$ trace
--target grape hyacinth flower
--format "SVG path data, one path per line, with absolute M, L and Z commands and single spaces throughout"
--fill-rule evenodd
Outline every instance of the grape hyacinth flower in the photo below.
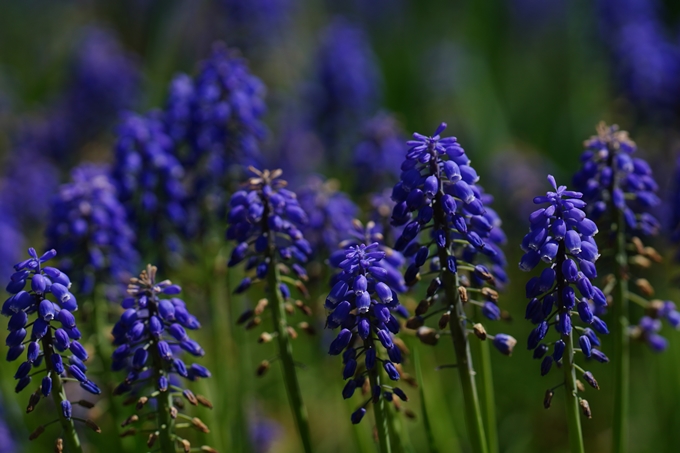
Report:
M 194 381 L 203 378 L 209 378 L 212 374 L 203 366 L 195 363 L 188 365 L 178 356 L 181 350 L 195 357 L 203 357 L 204 351 L 198 343 L 189 337 L 188 331 L 199 329 L 201 324 L 188 310 L 185 302 L 177 297 L 182 289 L 168 280 L 158 281 L 156 266 L 148 265 L 138 278 L 131 278 L 127 290 L 128 296 L 121 301 L 124 311 L 112 331 L 116 348 L 112 355 L 112 370 L 128 372 L 125 380 L 115 389 L 115 394 L 130 393 L 137 402 L 136 409 L 140 414 L 133 414 L 123 423 L 124 427 L 144 422 L 145 417 L 140 416 L 144 408 L 151 407 L 157 427 L 149 434 L 147 445 L 151 448 L 157 441 L 162 452 L 173 452 L 180 448 L 184 451 L 191 451 L 191 443 L 177 434 L 178 428 L 191 427 L 205 433 L 209 432 L 208 428 L 198 417 L 188 417 L 177 410 L 184 405 L 175 402 L 176 398 L 184 398 L 192 405 L 202 405 L 211 409 L 212 405 L 204 396 L 194 394 L 191 390 L 182 386 L 179 377 Z M 177 417 L 191 421 L 188 423 L 177 423 Z M 200 451 L 214 451 L 209 447 L 203 446 Z M 133 426 L 127 433 L 133 434 L 137 431 Z
M 118 198 L 126 209 L 128 217 L 138 233 L 138 247 L 146 257 L 160 249 L 159 262 L 176 265 L 181 259 L 182 249 L 181 238 L 187 215 L 185 205 L 187 195 L 184 185 L 184 169 L 175 155 L 174 142 L 165 132 L 165 127 L 157 111 L 145 116 L 129 113 L 124 117 L 118 129 L 117 142 L 115 148 L 115 159 L 111 172 L 118 191 Z M 159 243 L 164 245 L 158 248 Z
M 312 252 L 311 246 L 301 233 L 301 228 L 307 221 L 307 216 L 299 204 L 295 193 L 285 188 L 288 183 L 281 179 L 281 170 L 258 170 L 251 166 L 248 170 L 255 175 L 247 180 L 245 187 L 232 195 L 229 204 L 227 240 L 236 242 L 227 266 L 234 267 L 245 260 L 245 268 L 249 273 L 234 291 L 238 294 L 244 292 L 257 282 L 265 282 L 268 298 L 261 299 L 255 308 L 244 311 L 237 323 L 247 323 L 245 328 L 253 328 L 261 323 L 260 315 L 269 307 L 275 331 L 261 333 L 259 343 L 267 343 L 273 340 L 278 343 L 279 354 L 277 359 L 281 361 L 288 397 L 305 453 L 312 451 L 307 414 L 302 398 L 293 357 L 291 340 L 297 338 L 297 332 L 288 323 L 287 314 L 293 314 L 295 307 L 287 301 L 292 297 L 289 284 L 295 286 L 303 295 L 308 296 L 304 281 L 308 279 L 304 266 Z M 311 314 L 311 309 L 298 299 L 294 305 L 306 314 Z M 256 374 L 261 375 L 270 367 L 270 361 L 262 361 Z M 314 329 L 305 321 L 298 326 L 311 334 Z
M 481 410 L 478 398 L 468 334 L 473 333 L 482 341 L 488 338 L 501 353 L 510 356 L 516 341 L 506 334 L 488 335 L 481 323 L 473 319 L 480 312 L 485 318 L 495 320 L 502 316 L 497 304 L 498 294 L 493 288 L 496 282 L 502 282 L 507 278 L 503 269 L 505 259 L 498 245 L 504 241 L 498 218 L 492 210 L 485 208 L 484 200 L 491 201 L 476 184 L 479 179 L 463 149 L 454 137 L 440 137 L 447 125 L 443 122 L 431 137 L 414 132 L 412 141 L 407 142 L 410 148 L 403 163 L 400 180 L 393 189 L 392 198 L 396 203 L 392 215 L 392 225 L 405 226 L 394 248 L 412 260 L 405 273 L 406 285 L 414 285 L 422 279 L 421 268 L 427 265 L 428 273 L 438 275 L 429 282 L 426 296 L 416 310 L 416 315 L 408 320 L 406 327 L 417 330 L 417 335 L 424 344 L 437 344 L 441 331 L 448 326 L 453 342 L 464 393 L 466 421 L 474 452 L 485 452 L 489 442 L 481 421 Z M 442 313 L 438 330 L 424 326 L 425 320 L 430 316 Z M 443 307 L 429 315 L 425 314 L 436 300 L 442 300 Z M 477 313 L 466 314 L 465 305 L 478 307 Z M 479 374 L 490 376 L 490 370 L 483 370 L 481 362 Z M 419 235 L 424 236 L 421 241 L 415 241 Z M 429 230 L 427 237 L 420 233 Z
M 66 272 L 74 276 L 79 292 L 89 294 L 93 293 L 95 284 L 122 285 L 131 274 L 138 261 L 138 255 L 134 247 L 135 236 L 127 221 L 126 212 L 117 197 L 117 192 L 106 167 L 89 164 L 83 164 L 71 171 L 72 182 L 62 185 L 51 203 L 50 218 L 46 233 L 49 246 L 60 250 L 68 256 L 60 263 Z
M 654 248 L 644 245 L 640 236 L 655 235 L 661 227 L 650 211 L 661 202 L 656 194 L 658 187 L 648 163 L 643 158 L 633 156 L 637 148 L 626 132 L 621 130 L 615 125 L 609 126 L 602 122 L 597 126 L 597 134 L 584 143 L 586 149 L 581 158 L 583 165 L 574 178 L 575 186 L 584 193 L 583 199 L 589 203 L 587 211 L 593 220 L 599 221 L 604 227 L 606 244 L 614 258 L 611 263 L 613 274 L 609 276 L 605 294 L 612 297 L 612 328 L 615 341 L 614 360 L 616 369 L 614 387 L 616 396 L 614 410 L 614 452 L 621 453 L 628 443 L 626 421 L 628 412 L 630 361 L 629 342 L 630 338 L 646 342 L 656 353 L 666 348 L 666 341 L 657 333 L 661 326 L 661 320 L 665 318 L 673 328 L 678 328 L 678 314 L 673 303 L 647 300 L 655 290 L 645 278 L 634 278 L 634 269 L 648 268 L 662 260 L 661 256 Z M 631 329 L 631 309 L 629 301 L 642 306 L 647 314 Z M 634 283 L 637 293 L 629 287 L 629 281 Z
M 525 317 L 536 326 L 529 335 L 527 345 L 535 358 L 541 360 L 540 371 L 542 376 L 548 375 L 554 364 L 564 372 L 563 382 L 547 391 L 551 396 L 555 388 L 565 385 L 571 451 L 583 451 L 583 441 L 580 424 L 579 407 L 585 400 L 577 395 L 578 389 L 576 375 L 577 369 L 584 380 L 594 388 L 600 389 L 591 372 L 585 370 L 575 363 L 575 353 L 580 352 L 587 358 L 603 363 L 609 362 L 608 357 L 597 348 L 601 344 L 597 334 L 608 334 L 607 324 L 594 314 L 596 307 L 604 307 L 607 302 L 604 293 L 590 282 L 598 275 L 595 264 L 600 255 L 593 237 L 598 231 L 594 222 L 587 217 L 583 209 L 588 205 L 582 200 L 583 193 L 568 190 L 566 186 L 558 186 L 551 174 L 548 179 L 554 190 L 533 199 L 536 205 L 548 205 L 535 211 L 529 216 L 531 227 L 522 242 L 523 255 L 518 267 L 528 273 L 542 262 L 548 263 L 539 276 L 532 277 L 526 284 L 526 295 L 529 300 Z M 559 338 L 549 343 L 545 341 L 552 325 Z M 576 326 L 571 318 L 579 319 L 586 327 Z M 578 349 L 573 345 L 578 342 Z M 544 405 L 549 408 L 549 401 Z
M 387 284 L 387 271 L 378 264 L 387 256 L 378 243 L 361 244 L 343 250 L 344 259 L 337 264 L 341 272 L 335 276 L 333 288 L 326 299 L 325 307 L 330 311 L 325 325 L 332 329 L 340 328 L 340 332 L 330 345 L 329 354 L 343 356 L 343 377 L 347 382 L 342 393 L 345 399 L 351 398 L 357 388 L 362 388 L 367 378 L 370 383 L 371 395 L 351 416 L 352 423 L 358 424 L 365 414 L 367 404 L 373 403 L 376 424 L 381 451 L 389 451 L 389 436 L 386 424 L 386 402 L 391 402 L 395 395 L 404 402 L 408 399 L 401 388 L 386 385 L 383 373 L 392 381 L 397 381 L 401 378 L 397 366 L 402 360 L 402 352 L 391 336 L 399 332 L 400 326 L 393 313 L 400 306 L 396 291 Z
M 30 397 L 27 412 L 32 412 L 43 397 L 51 396 L 57 408 L 57 418 L 44 425 L 40 425 L 30 436 L 30 440 L 37 438 L 51 423 L 60 423 L 63 439 L 69 451 L 82 453 L 79 439 L 74 427 L 74 421 L 81 421 L 99 433 L 99 429 L 92 421 L 72 418 L 72 405 L 77 403 L 92 408 L 92 403 L 85 402 L 73 403 L 66 398 L 65 385 L 67 381 L 78 382 L 81 388 L 97 396 L 101 391 L 87 376 L 87 367 L 83 364 L 89 357 L 87 350 L 79 341 L 81 337 L 73 314 L 78 308 L 76 298 L 70 291 L 71 283 L 69 277 L 58 269 L 44 265 L 58 254 L 55 250 L 49 250 L 39 257 L 34 248 L 28 248 L 30 258 L 16 264 L 6 289 L 11 295 L 3 304 L 2 315 L 9 317 L 8 328 L 10 332 L 5 342 L 8 347 L 7 360 L 11 362 L 17 360 L 26 352 L 25 360 L 18 367 L 14 377 L 17 381 L 16 392 L 20 392 L 30 385 L 34 378 L 44 374 L 37 389 Z M 36 318 L 29 323 L 32 314 Z
M 304 185 L 297 190 L 299 203 L 301 207 L 308 216 L 308 221 L 303 225 L 302 230 L 306 238 L 312 246 L 312 250 L 317 254 L 334 251 L 339 243 L 344 237 L 347 231 L 351 229 L 353 219 L 358 215 L 358 208 L 344 192 L 340 191 L 339 182 L 333 179 L 326 181 L 320 176 L 314 175 L 309 177 Z
M 363 193 L 393 184 L 398 179 L 400 172 L 400 161 L 403 155 L 403 145 L 404 139 L 402 130 L 396 119 L 388 113 L 381 112 L 367 121 L 363 130 L 361 140 L 354 148 L 353 159 L 353 167 L 356 172 L 356 180 L 359 192 Z

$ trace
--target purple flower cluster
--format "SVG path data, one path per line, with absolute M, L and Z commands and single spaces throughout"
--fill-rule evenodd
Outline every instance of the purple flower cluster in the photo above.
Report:
M 158 242 L 165 245 L 161 248 L 176 257 L 172 261 L 177 261 L 181 248 L 180 237 L 187 219 L 185 205 L 187 193 L 183 184 L 184 169 L 176 156 L 173 141 L 165 132 L 165 126 L 158 114 L 152 113 L 146 116 L 129 113 L 124 118 L 118 129 L 118 135 L 115 150 L 115 159 L 111 173 L 118 190 L 118 197 L 126 209 L 130 222 L 134 223 L 136 231 L 140 232 L 139 245 L 140 250 L 158 249 Z
M 159 419 L 169 415 L 160 412 L 170 411 L 170 418 L 174 421 L 178 411 L 167 404 L 170 396 L 182 395 L 192 404 L 211 405 L 202 397 L 197 398 L 188 388 L 183 390 L 177 375 L 192 381 L 212 376 L 210 372 L 201 365 L 194 363 L 189 366 L 178 356 L 182 350 L 195 357 L 201 357 L 205 354 L 201 346 L 189 337 L 187 330 L 195 330 L 200 328 L 200 323 L 188 310 L 185 302 L 177 297 L 182 289 L 168 280 L 157 281 L 157 270 L 155 266 L 148 265 L 138 278 L 131 278 L 127 291 L 128 297 L 124 298 L 121 304 L 124 310 L 119 321 L 115 324 L 112 332 L 116 348 L 112 355 L 112 370 L 117 371 L 125 370 L 128 374 L 125 379 L 115 390 L 116 395 L 131 392 L 141 397 L 137 404 L 139 409 L 151 399 L 155 400 Z M 140 389 L 149 383 L 153 390 L 147 397 Z
M 573 178 L 574 186 L 583 193 L 583 198 L 588 204 L 588 213 L 590 218 L 596 221 L 608 211 L 608 203 L 612 203 L 623 215 L 627 226 L 630 230 L 649 235 L 657 234 L 661 226 L 649 210 L 661 202 L 657 195 L 658 185 L 654 179 L 649 165 L 644 159 L 632 156 L 637 148 L 626 132 L 619 129 L 616 125 L 608 126 L 603 122 L 597 126 L 598 134 L 585 142 L 586 149 L 581 158 L 583 165 Z
M 403 156 L 404 135 L 397 121 L 392 115 L 382 112 L 367 121 L 362 133 L 361 141 L 354 147 L 353 166 L 356 172 L 356 181 L 361 192 L 393 184 L 400 174 L 400 162 Z
M 46 233 L 49 246 L 63 251 L 69 257 L 60 262 L 66 271 L 76 276 L 80 292 L 87 294 L 92 292 L 96 283 L 120 285 L 130 276 L 139 258 L 134 246 L 135 235 L 127 222 L 126 212 L 117 197 L 117 191 L 109 175 L 107 168 L 91 164 L 83 164 L 72 171 L 72 182 L 63 185 L 52 201 L 50 218 Z
M 608 334 L 607 325 L 593 313 L 606 306 L 607 301 L 603 292 L 592 284 L 591 280 L 597 277 L 596 262 L 600 255 L 593 237 L 598 231 L 594 222 L 588 218 L 583 210 L 586 206 L 581 193 L 569 190 L 564 186 L 557 186 L 554 177 L 547 176 L 554 190 L 533 199 L 536 205 L 548 204 L 530 214 L 531 228 L 522 241 L 522 248 L 525 252 L 519 264 L 520 269 L 526 272 L 531 271 L 542 261 L 549 265 L 537 276 L 530 279 L 526 285 L 526 295 L 529 300 L 525 316 L 536 326 L 529 335 L 527 345 L 536 359 L 542 359 L 541 374 L 546 376 L 554 363 L 561 367 L 567 343 L 571 344 L 573 328 L 580 330 L 578 341 L 583 356 L 605 363 L 610 360 L 597 347 L 601 344 L 596 334 Z M 544 341 L 552 324 L 560 337 L 553 345 L 553 354 L 548 354 L 550 347 Z M 572 316 L 578 312 L 578 317 L 587 327 L 572 327 Z M 592 375 L 586 371 L 583 378 L 590 383 Z
M 401 326 L 393 314 L 400 307 L 397 292 L 388 285 L 388 271 L 378 264 L 385 258 L 386 254 L 376 242 L 368 245 L 362 244 L 343 250 L 344 259 L 337 264 L 341 271 L 334 277 L 335 283 L 326 300 L 325 307 L 330 311 L 326 324 L 331 329 L 342 328 L 330 346 L 329 355 L 343 355 L 343 377 L 347 382 L 342 393 L 345 399 L 351 398 L 357 388 L 361 388 L 369 375 L 374 403 L 381 397 L 391 402 L 394 394 L 406 402 L 407 398 L 402 389 L 381 384 L 376 365 L 381 366 L 391 381 L 400 380 L 400 373 L 394 365 L 402 362 L 402 353 L 391 337 L 399 332 Z M 370 399 L 352 414 L 351 419 L 354 424 L 359 423 L 364 415 Z M 382 358 L 378 347 L 379 343 L 386 351 L 388 359 Z M 357 365 L 363 354 L 363 368 Z
M 93 394 L 100 394 L 100 389 L 86 377 L 87 367 L 83 364 L 88 358 L 88 353 L 79 341 L 81 334 L 77 327 L 73 313 L 78 309 L 76 298 L 70 291 L 71 283 L 69 277 L 58 269 L 43 265 L 57 255 L 56 250 L 49 250 L 39 257 L 34 248 L 28 248 L 30 258 L 16 264 L 6 290 L 11 296 L 3 303 L 2 314 L 10 318 L 8 325 L 9 333 L 5 342 L 8 347 L 7 361 L 16 361 L 26 351 L 26 360 L 19 365 L 14 377 L 18 381 L 15 389 L 18 393 L 30 384 L 34 376 L 46 372 L 36 396 L 38 400 L 51 394 L 54 384 L 61 388 L 61 378 L 66 377 L 67 373 L 77 381 L 83 389 Z M 65 400 L 61 402 L 61 409 L 66 420 L 71 418 L 71 403 Z M 30 315 L 35 315 L 35 319 L 29 323 Z M 31 326 L 30 337 L 27 330 Z M 38 403 L 34 401 L 32 406 Z
M 335 180 L 325 180 L 320 176 L 314 175 L 307 178 L 306 182 L 297 190 L 299 203 L 308 216 L 308 222 L 303 226 L 303 231 L 315 252 L 335 250 L 347 231 L 351 229 L 353 219 L 358 215 L 358 208 L 350 198 L 343 192 L 339 190 L 339 182 Z
M 299 204 L 295 193 L 285 188 L 286 182 L 280 178 L 281 170 L 267 171 L 260 171 L 250 167 L 255 176 L 250 178 L 247 183 L 247 190 L 239 190 L 232 195 L 229 205 L 227 239 L 235 241 L 237 245 L 233 250 L 228 265 L 232 267 L 247 259 L 246 270 L 255 269 L 255 278 L 245 277 L 234 292 L 240 293 L 248 289 L 253 282 L 266 279 L 273 258 L 272 254 L 276 253 L 285 262 L 290 262 L 293 272 L 302 279 L 306 279 L 306 272 L 303 266 L 308 260 L 312 252 L 311 244 L 304 238 L 301 228 L 307 221 L 307 216 Z M 280 283 L 280 289 L 285 298 L 290 297 L 290 291 L 285 283 Z

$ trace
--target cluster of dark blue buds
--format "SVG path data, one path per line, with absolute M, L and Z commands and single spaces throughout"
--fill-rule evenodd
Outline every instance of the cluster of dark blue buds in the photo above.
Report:
M 118 138 L 115 148 L 115 158 L 111 173 L 118 192 L 118 198 L 125 207 L 129 219 L 141 233 L 138 238 L 140 250 L 158 249 L 158 242 L 164 245 L 163 250 L 168 250 L 175 262 L 181 253 L 181 238 L 183 231 L 183 226 L 187 221 L 186 204 L 187 193 L 183 185 L 184 169 L 175 155 L 174 143 L 165 131 L 165 127 L 157 111 L 145 116 L 129 113 L 124 118 L 118 129 Z
M 81 334 L 77 327 L 73 313 L 78 309 L 76 298 L 70 291 L 71 283 L 69 277 L 58 269 L 43 265 L 56 256 L 56 250 L 49 250 L 39 257 L 34 249 L 30 248 L 28 252 L 31 257 L 13 266 L 15 270 L 5 290 L 12 295 L 3 303 L 2 314 L 10 318 L 8 326 L 9 333 L 5 342 L 8 347 L 7 361 L 15 361 L 26 352 L 26 360 L 19 365 L 14 377 L 18 381 L 15 389 L 17 393 L 30 385 L 34 377 L 44 374 L 39 387 L 31 397 L 27 411 L 31 412 L 42 398 L 50 396 L 54 391 L 58 393 L 54 398 L 61 412 L 59 418 L 71 421 L 72 415 L 72 403 L 67 400 L 61 392 L 64 381 L 77 381 L 81 388 L 95 395 L 100 393 L 100 389 L 86 375 L 87 367 L 83 364 L 88 358 L 88 352 L 80 342 Z M 82 406 L 92 407 L 91 403 L 83 401 Z M 42 432 L 41 428 L 34 433 L 35 438 Z M 31 315 L 35 315 L 35 320 L 28 322 Z
M 519 264 L 521 271 L 530 272 L 542 261 L 548 264 L 539 276 L 531 277 L 526 286 L 526 296 L 530 301 L 527 306 L 525 317 L 536 326 L 529 335 L 527 344 L 535 359 L 542 359 L 540 368 L 542 376 L 548 374 L 554 364 L 578 367 L 565 351 L 571 347 L 574 329 L 579 332 L 578 341 L 580 351 L 586 358 L 605 363 L 609 361 L 608 357 L 598 349 L 600 341 L 596 334 L 608 334 L 608 327 L 595 313 L 596 307 L 604 307 L 608 303 L 603 292 L 592 284 L 591 280 L 597 277 L 596 262 L 600 255 L 593 237 L 598 231 L 595 223 L 587 217 L 583 209 L 587 207 L 581 193 L 569 190 L 564 186 L 557 186 L 554 177 L 548 176 L 554 190 L 533 199 L 536 205 L 548 205 L 535 211 L 530 215 L 531 228 L 522 241 L 522 248 L 525 252 Z M 545 343 L 551 325 L 559 335 L 559 339 L 553 342 Z M 584 380 L 594 387 L 599 388 L 591 373 L 582 370 Z M 586 327 L 572 326 L 572 316 L 577 316 Z M 552 354 L 548 353 L 552 345 Z
M 655 262 L 660 262 L 662 258 L 654 248 L 644 245 L 639 236 L 658 234 L 660 227 L 659 222 L 649 211 L 661 202 L 656 194 L 659 187 L 654 179 L 649 165 L 644 159 L 632 156 L 637 148 L 626 132 L 621 130 L 615 125 L 609 126 L 602 122 L 597 127 L 598 134 L 585 142 L 585 151 L 582 156 L 583 166 L 574 178 L 575 187 L 583 192 L 583 198 L 588 204 L 587 212 L 594 221 L 601 220 L 617 227 L 607 232 L 613 239 L 620 231 L 624 232 L 626 244 L 635 252 L 629 258 L 629 263 L 638 268 L 648 268 Z M 649 301 L 644 298 L 653 295 L 654 291 L 647 279 L 635 279 L 627 276 L 642 295 L 628 294 L 647 309 L 647 315 L 641 318 L 638 325 L 630 330 L 632 338 L 645 342 L 656 352 L 666 349 L 667 343 L 657 332 L 662 328 L 660 320 L 669 317 L 669 322 L 674 328 L 679 326 L 673 321 L 676 312 L 673 303 L 667 303 L 662 306 L 660 301 Z
M 357 388 L 362 388 L 368 377 L 372 396 L 351 415 L 352 423 L 359 423 L 366 412 L 366 407 L 372 400 L 375 404 L 381 397 L 392 402 L 394 394 L 403 401 L 407 400 L 405 393 L 399 388 L 382 384 L 378 367 L 382 368 L 390 380 L 399 381 L 400 373 L 396 365 L 402 363 L 402 351 L 392 337 L 400 331 L 400 325 L 394 314 L 400 306 L 397 292 L 388 285 L 388 271 L 379 264 L 387 255 L 376 242 L 366 246 L 362 243 L 343 250 L 345 258 L 337 264 L 341 271 L 333 278 L 335 282 L 325 302 L 325 306 L 330 312 L 327 318 L 327 327 L 333 329 L 340 328 L 340 332 L 330 345 L 329 354 L 343 356 L 343 377 L 347 382 L 342 393 L 345 399 L 352 397 Z M 382 358 L 377 345 L 382 345 L 388 357 Z M 358 364 L 363 354 L 363 365 Z
M 404 277 L 407 285 L 415 285 L 421 278 L 421 269 L 428 264 L 430 273 L 450 272 L 454 274 L 461 274 L 459 291 L 462 303 L 477 306 L 485 317 L 492 320 L 501 319 L 502 313 L 497 303 L 499 294 L 492 288 L 507 282 L 506 259 L 500 247 L 506 240 L 497 214 L 485 205 L 493 201 L 478 185 L 479 178 L 463 149 L 454 137 L 440 137 L 447 125 L 443 122 L 431 137 L 416 133 L 408 144 L 410 148 L 402 165 L 401 179 L 393 189 L 392 198 L 396 203 L 392 213 L 392 224 L 398 226 L 405 225 L 394 247 L 411 260 Z M 418 330 L 419 339 L 428 344 L 436 344 L 440 333 L 423 325 L 430 307 L 438 297 L 442 282 L 441 275 L 432 280 L 427 291 L 427 296 L 418 306 L 414 317 L 407 322 L 407 327 Z M 495 346 L 504 354 L 511 354 L 515 340 L 504 334 L 491 337 Z M 440 329 L 445 329 L 452 314 L 446 311 L 439 322 Z M 486 340 L 487 335 L 480 323 L 475 325 L 475 334 Z M 431 233 L 424 238 L 421 232 L 429 229 Z M 468 297 L 469 293 L 480 294 L 478 298 Z M 414 241 L 420 234 L 422 240 Z
M 95 283 L 123 284 L 137 265 L 138 255 L 134 247 L 135 236 L 127 221 L 125 209 L 118 199 L 116 189 L 105 167 L 85 163 L 72 171 L 72 182 L 61 186 L 59 192 L 53 199 L 50 212 L 50 219 L 46 232 L 49 246 L 60 249 L 66 256 L 61 262 L 61 267 L 73 276 L 80 292 L 88 294 L 93 291 Z
M 124 298 L 121 305 L 124 311 L 112 331 L 116 348 L 112 354 L 112 370 L 128 372 L 126 378 L 115 390 L 115 394 L 131 393 L 137 401 L 137 410 L 141 411 L 153 399 L 158 431 L 153 431 L 149 440 L 162 437 L 161 431 L 169 430 L 173 439 L 184 446 L 187 441 L 176 436 L 174 420 L 179 416 L 177 408 L 182 406 L 176 398 L 183 397 L 193 405 L 201 404 L 211 409 L 211 403 L 205 398 L 182 386 L 178 376 L 193 381 L 203 378 L 208 378 L 212 375 L 204 366 L 194 363 L 188 366 L 180 356 L 183 351 L 195 357 L 203 357 L 204 351 L 196 341 L 190 338 L 187 331 L 199 329 L 201 324 L 188 310 L 185 302 L 177 297 L 182 289 L 168 280 L 157 281 L 157 270 L 155 266 L 148 265 L 138 278 L 131 278 L 127 289 L 128 297 Z M 201 431 L 208 432 L 207 428 L 198 418 L 192 418 L 190 424 Z M 126 426 L 140 421 L 140 416 L 132 415 L 122 426 Z M 148 394 L 143 390 L 147 387 L 152 388 Z M 127 434 L 135 433 L 136 429 L 132 428 Z M 172 426 L 164 426 L 167 422 Z

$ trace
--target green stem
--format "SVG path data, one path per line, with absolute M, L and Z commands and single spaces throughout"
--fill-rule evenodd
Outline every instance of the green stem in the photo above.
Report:
M 563 359 L 564 363 L 563 367 L 564 373 L 565 385 L 566 405 L 570 446 L 571 453 L 585 453 L 583 439 L 580 421 L 580 414 L 576 383 L 576 374 L 574 364 L 573 334 L 568 335 L 563 335 L 562 338 L 566 345 Z
M 293 412 L 297 427 L 305 452 L 309 453 L 313 452 L 311 442 L 307 411 L 303 403 L 293 356 L 291 339 L 288 333 L 284 303 L 284 299 L 279 288 L 279 272 L 275 258 L 275 250 L 272 242 L 269 251 L 269 267 L 267 279 L 270 294 L 273 299 L 270 303 L 274 327 L 277 333 L 277 342 L 279 346 L 279 357 L 282 364 L 284 381 L 288 395 L 289 403 Z
M 499 449 L 498 434 L 496 422 L 495 402 L 495 398 L 489 341 L 478 341 L 473 343 L 478 366 L 478 374 L 481 378 L 480 397 L 481 404 L 483 408 L 483 413 L 485 425 L 484 425 L 488 443 L 489 453 L 498 453 Z
M 627 449 L 627 416 L 629 408 L 629 384 L 630 360 L 628 325 L 628 316 L 629 306 L 626 242 L 623 213 L 618 211 L 616 243 L 615 272 L 617 284 L 616 290 L 613 294 L 612 315 L 613 320 L 612 331 L 614 340 L 613 363 L 615 368 L 614 377 L 613 437 L 612 442 L 612 453 L 625 453 Z
M 374 411 L 375 421 L 380 453 L 391 453 L 391 447 L 386 414 L 386 401 L 381 395 L 376 403 L 375 399 L 372 404 Z M 371 390 L 381 385 L 378 366 L 374 366 L 372 370 L 370 370 L 369 375 Z
M 68 400 L 65 393 L 60 375 L 52 368 L 52 356 L 54 353 L 52 346 L 53 342 L 51 329 L 47 329 L 47 333 L 42 339 L 42 347 L 45 355 L 44 360 L 49 370 L 50 376 L 52 380 L 52 389 L 51 394 L 57 410 L 59 421 L 62 427 L 63 431 L 62 437 L 65 443 L 66 449 L 69 453 L 83 453 L 82 447 L 72 419 L 65 418 L 61 409 L 61 403 Z
M 419 384 L 419 392 L 423 422 L 429 450 L 430 453 L 438 453 L 438 449 L 436 445 L 430 419 L 428 414 L 423 383 L 423 379 L 418 346 L 413 348 L 413 357 L 416 373 L 416 378 Z
M 162 453 L 175 453 L 174 430 L 174 425 L 175 421 L 171 416 L 172 398 L 168 389 L 166 392 L 160 393 L 156 396 L 157 410 L 157 428 L 159 436 L 158 440 L 159 444 L 159 451 Z M 158 350 L 158 340 L 153 338 L 149 346 L 149 350 L 153 363 L 154 386 L 155 390 L 160 377 L 164 375 L 165 363 Z M 155 314 L 155 307 L 150 303 L 150 316 Z

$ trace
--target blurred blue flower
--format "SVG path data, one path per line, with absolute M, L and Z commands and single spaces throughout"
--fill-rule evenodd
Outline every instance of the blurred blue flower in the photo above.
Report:
M 360 193 L 367 191 L 376 190 L 392 184 L 398 179 L 400 172 L 400 163 L 404 155 L 404 149 L 403 144 L 405 140 L 403 132 L 395 118 L 389 114 L 382 112 L 368 120 L 363 130 L 361 140 L 354 148 L 353 165 L 353 170 L 356 171 L 355 178 Z
M 122 285 L 138 264 L 139 257 L 134 247 L 135 236 L 128 223 L 125 209 L 118 199 L 115 186 L 109 175 L 108 168 L 91 164 L 83 164 L 72 171 L 70 183 L 62 185 L 52 200 L 50 217 L 46 232 L 47 240 L 50 247 L 58 248 L 68 256 L 60 262 L 64 269 L 75 277 L 80 293 L 89 294 L 93 291 L 95 284 Z
M 230 41 L 245 49 L 275 44 L 284 36 L 287 26 L 292 20 L 294 9 L 298 4 L 293 0 L 222 0 L 221 2 L 225 9 Z
M 267 453 L 271 450 L 272 446 L 283 434 L 283 427 L 277 421 L 263 416 L 257 413 L 253 413 L 249 418 L 249 433 L 250 441 L 255 453 Z

